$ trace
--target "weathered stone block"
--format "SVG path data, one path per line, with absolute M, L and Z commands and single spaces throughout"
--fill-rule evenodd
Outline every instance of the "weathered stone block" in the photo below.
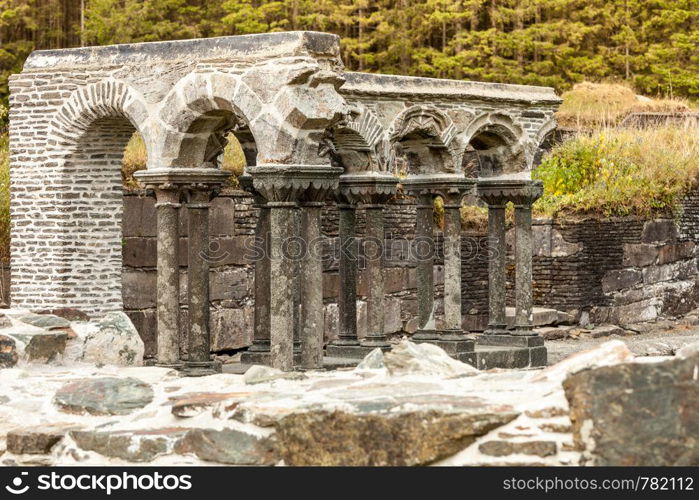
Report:
M 635 267 L 643 267 L 655 264 L 658 257 L 659 251 L 658 245 L 641 243 L 635 244 L 624 244 L 623 249 L 623 258 L 622 263 L 624 266 Z
M 643 275 L 641 271 L 634 269 L 622 269 L 620 270 L 613 270 L 606 273 L 602 280 L 602 288 L 605 293 L 630 288 L 643 281 Z
M 658 264 L 665 264 L 689 258 L 693 256 L 695 251 L 695 243 L 691 241 L 669 244 L 660 247 L 658 257 Z
M 125 309 L 143 309 L 154 308 L 156 305 L 156 286 L 157 276 L 155 271 L 125 270 L 122 274 L 123 300 Z
M 248 298 L 253 296 L 253 291 L 252 287 L 253 283 L 252 277 L 246 268 L 237 268 L 221 270 L 215 270 L 210 273 L 210 300 L 215 301 L 224 300 L 228 300 L 236 302 L 241 302 Z
M 699 421 L 696 417 L 699 412 L 699 385 L 696 380 L 697 367 L 699 359 L 696 355 L 683 359 L 678 359 L 657 363 L 629 363 L 603 367 L 578 373 L 567 378 L 563 384 L 570 407 L 576 445 L 585 450 L 584 455 L 586 460 L 600 466 L 699 466 Z
M 48 454 L 57 443 L 62 440 L 68 431 L 75 428 L 76 426 L 55 424 L 57 425 L 38 426 L 24 429 L 19 429 L 13 430 L 7 433 L 7 451 L 16 454 Z
M 643 227 L 642 240 L 644 243 L 665 242 L 675 241 L 677 237 L 677 227 L 675 221 L 671 219 L 658 219 L 645 222 Z
M 212 351 L 217 352 L 242 348 L 252 343 L 254 319 L 254 308 L 250 306 L 242 308 L 234 309 L 226 308 L 214 309 L 211 316 L 212 336 Z
M 122 255 L 124 266 L 136 268 L 147 267 L 155 267 L 157 264 L 157 240 L 154 238 L 136 237 L 124 238 L 124 243 Z

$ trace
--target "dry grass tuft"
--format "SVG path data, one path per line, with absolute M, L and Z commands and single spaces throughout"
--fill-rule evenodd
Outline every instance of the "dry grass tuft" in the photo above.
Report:
M 535 206 L 537 213 L 550 216 L 560 214 L 591 214 L 609 216 L 623 216 L 628 215 L 645 216 L 661 212 L 671 212 L 676 209 L 682 195 L 696 186 L 699 180 L 699 128 L 689 127 L 666 126 L 646 129 L 604 129 L 593 132 L 581 132 L 576 136 L 560 145 L 547 155 L 533 174 L 544 182 L 544 195 Z
M 680 99 L 653 99 L 637 95 L 630 86 L 618 83 L 597 83 L 583 82 L 574 86 L 572 90 L 562 93 L 563 102 L 556 116 L 559 126 L 582 129 L 611 127 L 621 122 L 625 117 L 634 112 L 684 112 L 691 111 L 690 102 Z

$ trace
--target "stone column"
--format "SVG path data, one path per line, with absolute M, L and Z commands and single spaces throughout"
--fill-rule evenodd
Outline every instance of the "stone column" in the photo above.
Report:
M 270 209 L 270 268 L 271 280 L 270 301 L 271 305 L 270 314 L 270 363 L 272 367 L 285 371 L 293 371 L 294 361 L 293 357 L 294 329 L 294 264 L 288 252 L 289 241 L 294 235 L 296 202 L 267 202 Z
M 368 327 L 367 335 L 361 342 L 362 346 L 374 348 L 386 348 L 390 346 L 384 331 L 384 272 L 383 267 L 384 237 L 383 204 L 368 204 L 364 205 L 366 212 L 366 236 L 364 250 L 366 265 L 366 275 L 368 282 L 367 311 Z
M 255 234 L 257 251 L 254 272 L 255 289 L 254 293 L 255 299 L 253 345 L 249 348 L 249 352 L 269 353 L 270 349 L 270 263 L 269 254 L 270 210 L 265 201 L 259 195 L 256 201 L 259 208 L 259 214 Z
M 435 340 L 437 336 L 435 329 L 434 306 L 434 278 L 433 274 L 435 245 L 433 234 L 433 195 L 429 193 L 420 193 L 418 197 L 416 220 L 416 232 L 415 236 L 413 254 L 417 261 L 416 272 L 418 311 L 418 331 L 412 336 L 416 340 Z
M 489 273 L 489 323 L 485 334 L 502 334 L 507 333 L 506 328 L 506 239 L 505 200 L 501 200 L 500 203 L 488 203 L 488 241 L 489 263 L 488 267 Z
M 461 283 L 461 228 L 460 205 L 461 195 L 444 196 L 444 206 L 445 222 L 443 243 L 444 261 L 444 330 L 440 331 L 440 338 L 446 340 L 451 338 L 455 340 L 463 337 L 462 322 Z
M 532 326 L 532 309 L 533 305 L 532 284 L 532 204 L 541 195 L 541 191 L 535 183 L 520 196 L 516 198 L 515 213 L 515 304 L 515 328 L 512 333 L 516 335 L 535 335 Z
M 356 233 L 356 205 L 348 203 L 338 203 L 337 207 L 339 211 L 339 244 L 340 248 L 339 261 L 339 296 L 338 300 L 339 326 L 338 338 L 330 343 L 335 346 L 359 346 L 357 335 L 357 309 L 356 305 L 357 295 L 357 259 L 358 255 Z
M 185 374 L 192 376 L 199 376 L 211 374 L 220 371 L 211 359 L 210 348 L 209 262 L 209 211 L 212 192 L 211 188 L 197 186 L 189 189 L 188 198 L 186 205 L 189 220 L 188 229 L 188 311 L 189 317 L 188 356 L 184 370 Z
M 301 263 L 300 281 L 301 297 L 300 341 L 301 347 L 300 363 L 302 368 L 309 369 L 321 368 L 323 363 L 323 345 L 324 323 L 321 230 L 321 213 L 324 203 L 317 201 L 303 201 L 301 205 L 301 237 L 305 244 L 305 251 Z
M 252 177 L 252 188 L 266 199 L 270 212 L 270 353 L 269 362 L 272 367 L 285 371 L 291 371 L 294 367 L 294 349 L 295 323 L 299 317 L 294 289 L 308 286 L 301 279 L 297 281 L 295 267 L 299 256 L 294 256 L 295 246 L 299 244 L 298 219 L 299 201 L 321 201 L 327 193 L 337 188 L 337 178 L 343 169 L 328 166 L 316 165 L 259 165 L 246 168 L 246 173 Z M 319 270 L 317 262 L 310 263 L 311 281 L 307 293 L 298 296 L 311 301 L 300 308 L 310 313 L 305 324 L 314 323 L 313 331 L 323 322 L 318 320 L 318 313 L 322 314 L 322 269 Z M 319 225 L 310 224 L 312 218 L 319 219 L 319 212 L 310 215 L 306 229 L 311 232 L 320 230 Z M 317 339 L 313 339 L 316 343 L 308 357 L 317 366 L 318 354 Z
M 157 221 L 157 349 L 156 362 L 157 366 L 181 368 L 182 364 L 180 358 L 179 285 L 179 227 L 180 189 L 170 184 L 169 188 L 155 188 Z

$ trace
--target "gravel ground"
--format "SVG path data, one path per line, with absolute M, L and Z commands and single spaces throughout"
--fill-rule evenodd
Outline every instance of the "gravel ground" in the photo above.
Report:
M 607 341 L 614 339 L 623 341 L 636 356 L 652 356 L 673 355 L 679 349 L 688 344 L 699 341 L 699 327 L 680 325 L 673 329 L 648 332 L 635 335 L 623 336 L 614 335 L 600 338 L 572 338 L 547 341 L 546 346 L 548 350 L 548 365 L 554 364 L 577 352 L 593 348 Z

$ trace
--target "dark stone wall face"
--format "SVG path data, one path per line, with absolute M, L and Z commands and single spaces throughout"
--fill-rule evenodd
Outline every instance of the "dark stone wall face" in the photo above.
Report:
M 534 224 L 534 253 L 533 266 L 535 305 L 571 312 L 578 317 L 584 313 L 594 322 L 626 323 L 685 313 L 699 304 L 695 243 L 699 237 L 699 194 L 693 193 L 684 200 L 684 209 L 678 219 L 643 220 L 630 218 L 566 221 L 537 220 Z M 252 339 L 254 303 L 254 268 L 251 252 L 257 215 L 252 198 L 239 190 L 222 194 L 213 201 L 210 230 L 212 236 L 211 293 L 212 349 L 217 352 L 233 351 L 249 345 Z M 148 356 L 155 354 L 155 292 L 156 248 L 154 199 L 127 192 L 124 197 L 123 254 L 123 296 L 125 309 L 144 339 Z M 387 251 L 385 260 L 386 330 L 389 334 L 412 334 L 417 327 L 415 260 L 410 251 L 410 243 L 414 236 L 415 206 L 411 198 L 394 200 L 385 210 L 386 245 Z M 480 331 L 487 325 L 488 281 L 488 247 L 486 233 L 464 232 L 462 236 L 462 302 L 465 330 Z M 322 231 L 326 239 L 324 246 L 324 306 L 326 341 L 336 336 L 339 283 L 337 271 L 339 253 L 337 211 L 331 203 L 323 210 Z M 435 290 L 438 328 L 443 308 L 442 236 L 436 229 Z M 358 288 L 358 330 L 360 337 L 366 333 L 366 281 L 363 275 L 360 239 L 360 272 Z M 182 217 L 181 225 L 182 287 L 181 299 L 183 323 L 186 327 L 186 271 L 187 219 Z M 508 303 L 514 304 L 513 231 L 508 230 Z M 357 210 L 358 236 L 363 238 L 365 231 L 365 213 Z

